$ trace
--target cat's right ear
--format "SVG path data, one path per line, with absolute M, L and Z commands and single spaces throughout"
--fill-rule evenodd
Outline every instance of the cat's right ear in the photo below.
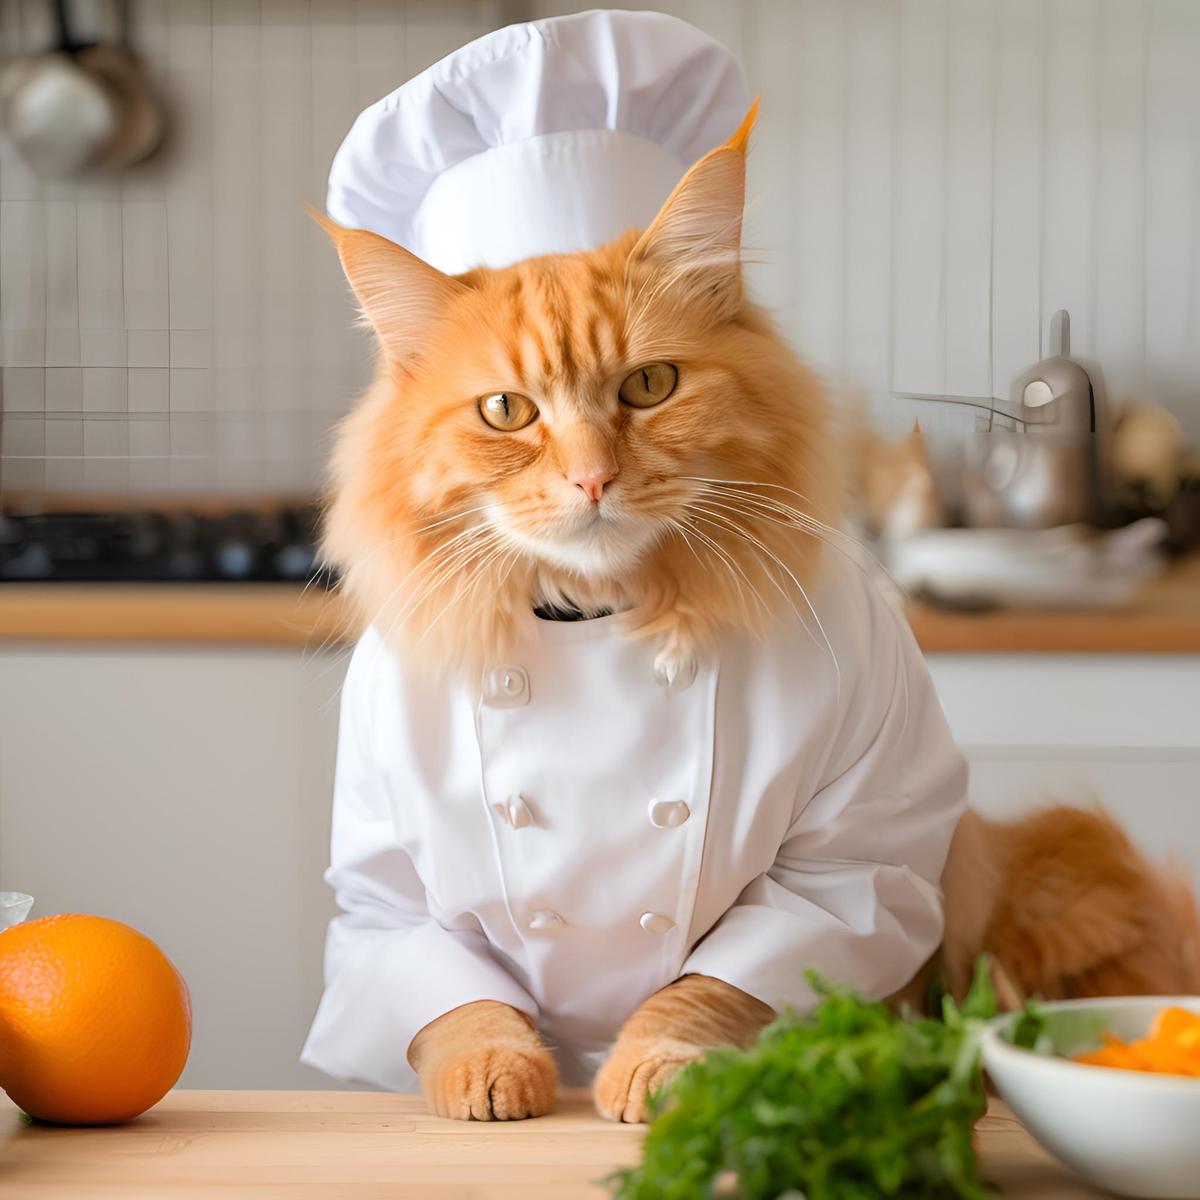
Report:
M 750 136 L 758 117 L 759 101 L 755 100 L 736 132 L 725 143 L 705 155 L 683 176 L 657 215 L 631 251 L 630 260 L 665 270 L 675 286 L 689 291 L 721 318 L 730 319 L 741 305 L 741 240 L 745 190 L 746 155 Z
M 336 248 L 346 276 L 358 300 L 364 320 L 373 328 L 389 361 L 403 368 L 419 354 L 431 323 L 441 315 L 452 301 L 466 290 L 466 285 L 429 265 L 402 247 L 381 236 L 365 230 L 347 228 L 310 208 L 309 213 L 328 235 Z

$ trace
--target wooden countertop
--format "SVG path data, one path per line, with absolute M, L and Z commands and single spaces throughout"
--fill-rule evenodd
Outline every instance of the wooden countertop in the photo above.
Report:
M 206 643 L 292 645 L 312 650 L 353 636 L 353 626 L 340 600 L 321 588 L 284 584 L 18 584 L 0 584 L 0 639 L 59 641 L 148 643 Z
M 1043 653 L 1147 653 L 1200 654 L 1200 553 L 1171 563 L 1161 574 L 1147 584 L 1126 608 L 1088 610 L 995 610 L 979 613 L 958 613 L 934 609 L 922 604 L 911 605 L 908 615 L 916 638 L 926 653 L 1030 652 Z
M 0 584 L 0 639 L 96 642 L 294 645 L 311 651 L 354 635 L 353 623 L 337 597 L 313 586 L 305 590 L 286 584 L 49 584 Z M 1200 554 L 1177 562 L 1149 584 L 1130 606 L 1119 610 L 947 612 L 914 603 L 908 616 L 920 644 L 927 653 L 999 652 L 1200 654 Z
M 600 1200 L 609 1193 L 595 1182 L 616 1168 L 636 1162 L 641 1135 L 639 1127 L 615 1125 L 597 1118 L 585 1093 L 567 1093 L 554 1116 L 516 1123 L 462 1123 L 431 1118 L 418 1097 L 377 1093 L 175 1091 L 149 1113 L 123 1127 L 65 1129 L 23 1124 L 12 1104 L 0 1096 L 0 1193 L 36 1200 L 340 1200 Z M 1103 1195 L 1077 1183 L 1033 1141 L 1003 1104 L 995 1100 L 977 1130 L 984 1177 L 998 1188 L 998 1194 L 1032 1200 L 1082 1200 Z

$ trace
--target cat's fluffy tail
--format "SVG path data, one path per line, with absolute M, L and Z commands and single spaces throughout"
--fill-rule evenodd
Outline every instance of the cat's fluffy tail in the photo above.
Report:
M 947 989 L 960 998 L 968 988 L 973 963 L 980 952 L 990 955 L 1002 1003 L 1012 1006 L 1028 995 L 1051 999 L 1106 995 L 1200 993 L 1200 914 L 1187 873 L 1178 863 L 1159 868 L 1136 849 L 1120 825 L 1098 806 L 1088 809 L 1054 805 L 1011 822 L 998 824 L 968 811 L 955 836 L 943 880 L 947 918 L 940 966 Z

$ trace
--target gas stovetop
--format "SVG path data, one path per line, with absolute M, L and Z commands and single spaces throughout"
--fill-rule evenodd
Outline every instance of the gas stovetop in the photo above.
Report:
M 317 510 L 309 505 L 262 511 L 233 511 L 217 514 L 188 511 L 60 512 L 17 512 L 0 514 L 0 582 L 306 582 L 315 576 L 318 583 L 329 583 L 324 571 L 316 572 L 315 549 Z

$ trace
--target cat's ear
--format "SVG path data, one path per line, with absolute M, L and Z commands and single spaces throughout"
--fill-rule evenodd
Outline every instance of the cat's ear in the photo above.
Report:
M 668 269 L 680 285 L 713 304 L 717 315 L 727 318 L 736 313 L 741 301 L 740 251 L 745 192 L 745 161 L 750 134 L 758 118 L 759 102 L 756 98 L 733 137 L 701 158 L 680 180 L 658 214 L 631 251 L 630 260 Z
M 336 248 L 346 276 L 359 302 L 364 319 L 375 330 L 385 354 L 391 362 L 403 368 L 417 356 L 430 326 L 445 310 L 454 298 L 466 291 L 466 285 L 429 265 L 402 247 L 381 236 L 368 231 L 344 227 L 310 208 L 309 213 L 327 233 Z

